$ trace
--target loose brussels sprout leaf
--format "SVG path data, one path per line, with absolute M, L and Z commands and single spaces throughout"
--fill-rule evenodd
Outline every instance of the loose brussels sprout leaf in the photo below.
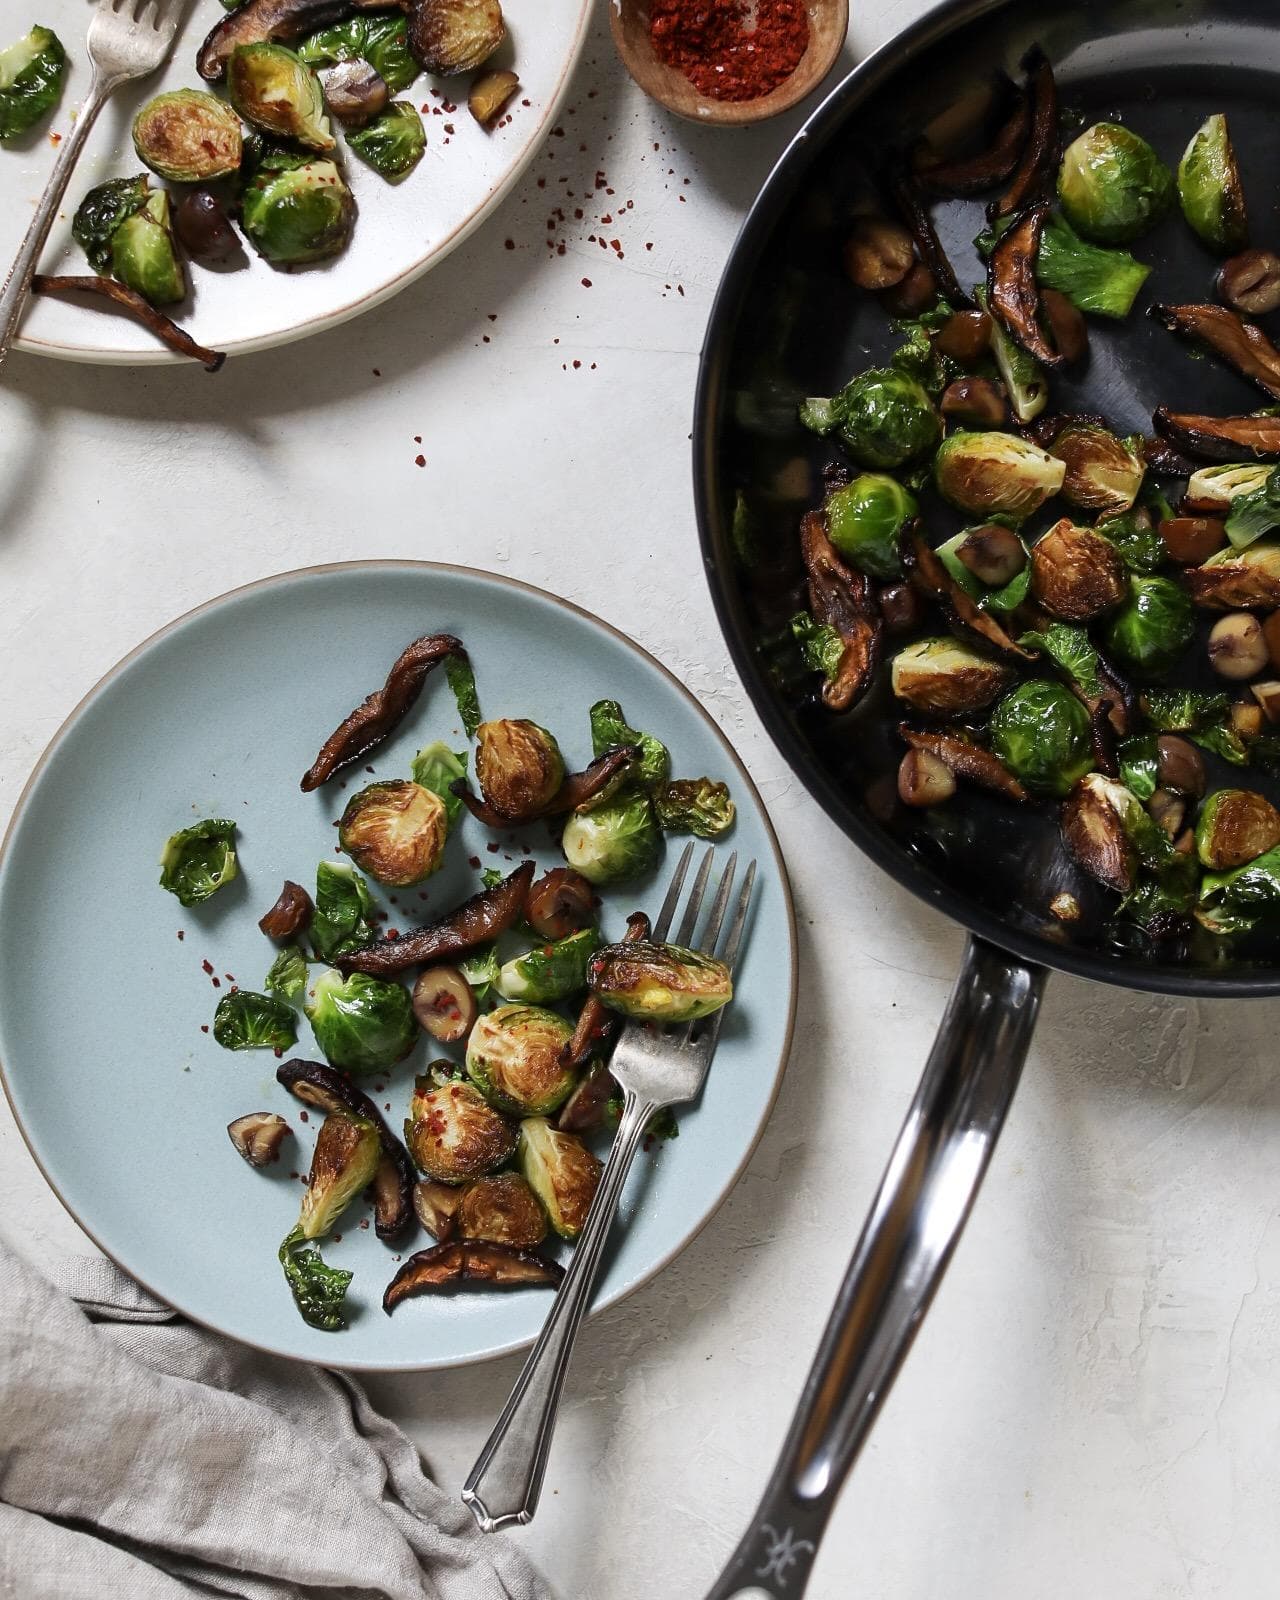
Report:
M 540 1203 L 526 1180 L 519 1173 L 507 1172 L 480 1178 L 469 1184 L 463 1192 L 457 1214 L 457 1234 L 463 1239 L 529 1248 L 542 1243 L 548 1231 L 547 1217 Z
M 561 1237 L 572 1240 L 580 1235 L 600 1180 L 601 1162 L 572 1134 L 555 1129 L 545 1118 L 534 1117 L 521 1121 L 517 1157 L 522 1173 L 545 1209 L 552 1227 Z
M 1142 711 L 1158 732 L 1193 733 L 1202 731 L 1227 716 L 1229 709 L 1228 696 L 1224 693 L 1206 693 L 1183 688 L 1161 689 L 1152 688 L 1145 691 L 1142 697 Z
M 146 205 L 150 192 L 145 173 L 133 178 L 110 180 L 91 189 L 80 203 L 72 222 L 72 234 L 96 272 L 102 274 L 110 271 L 112 254 L 111 241 L 119 226 Z
M 1211 871 L 1220 872 L 1238 868 L 1280 846 L 1280 813 L 1263 795 L 1251 790 L 1226 789 L 1210 795 L 1204 801 L 1195 831 L 1196 854 L 1201 864 Z
M 333 968 L 323 969 L 305 997 L 303 1008 L 321 1050 L 330 1064 L 356 1074 L 387 1070 L 410 1053 L 417 1041 L 418 1029 L 408 992 L 399 984 L 356 972 L 345 977 Z
M 932 318 L 922 318 L 898 324 L 899 331 L 906 332 L 906 341 L 890 358 L 891 367 L 915 379 L 936 402 L 949 383 L 962 373 L 959 363 L 939 353 L 930 332 L 941 324 Z
M 273 152 L 261 165 L 242 197 L 242 223 L 247 236 L 263 258 L 275 265 L 302 265 L 339 255 L 349 242 L 355 218 L 355 202 L 337 166 L 330 160 L 313 160 L 285 168 L 283 158 Z
M 1280 527 L 1280 467 L 1268 473 L 1260 486 L 1249 492 L 1235 495 L 1230 501 L 1230 509 L 1225 522 L 1226 533 L 1232 546 L 1237 549 L 1246 548 L 1260 538 Z
M 310 936 L 316 957 L 327 962 L 340 955 L 369 943 L 376 935 L 370 919 L 373 905 L 365 879 L 348 864 L 323 861 L 317 867 L 313 917 L 310 926 Z
M 235 47 L 228 62 L 226 78 L 228 96 L 237 112 L 248 122 L 266 132 L 323 154 L 331 151 L 337 146 L 325 111 L 321 84 L 315 72 L 294 52 L 278 44 L 263 42 Z
M 958 509 L 975 516 L 1007 515 L 1023 521 L 1060 490 L 1066 473 L 1065 463 L 1014 434 L 958 431 L 943 443 L 935 458 L 934 473 L 940 494 Z
M 298 1227 L 304 1240 L 312 1241 L 332 1231 L 344 1211 L 373 1180 L 382 1152 L 382 1146 L 377 1127 L 370 1121 L 340 1109 L 328 1114 L 320 1128 L 300 1209 Z
M 111 239 L 111 271 L 117 279 L 155 305 L 174 304 L 186 295 L 185 273 L 178 255 L 171 226 L 168 194 L 161 190 L 152 192 L 141 209 L 126 219 L 116 230 Z
M 571 815 L 562 834 L 562 847 L 569 865 L 596 885 L 633 880 L 649 871 L 656 862 L 661 846 L 661 832 L 649 797 L 640 789 L 625 791 L 590 811 Z
M 297 945 L 290 945 L 281 950 L 266 977 L 265 984 L 268 991 L 285 1001 L 296 1002 L 305 988 L 308 975 L 308 967 L 305 955 Z
M 1218 114 L 1209 117 L 1192 138 L 1185 151 L 1177 171 L 1178 193 L 1183 213 L 1189 225 L 1209 248 L 1229 256 L 1244 249 L 1249 237 L 1247 210 L 1240 176 L 1225 116 Z
M 1008 395 L 1010 407 L 1017 421 L 1024 424 L 1031 422 L 1045 410 L 1049 395 L 1049 382 L 1044 370 L 1036 359 L 1015 341 L 997 318 L 992 317 L 990 338 L 991 352 Z M 984 311 L 989 309 L 987 289 L 983 286 L 975 290 L 975 298 Z
M 839 420 L 834 397 L 809 397 L 801 402 L 798 411 L 798 419 L 802 426 L 824 438 L 834 431 Z
M 494 888 L 503 881 L 504 875 L 501 869 L 490 867 L 483 869 L 481 873 L 482 886 L 485 890 Z
M 1151 517 L 1145 510 L 1136 509 L 1099 521 L 1094 531 L 1113 546 L 1130 572 L 1150 575 L 1156 572 L 1166 561 L 1166 548 Z
M 298 57 L 312 67 L 324 67 L 359 59 L 367 61 L 384 81 L 392 94 L 399 93 L 416 80 L 422 70 L 408 50 L 406 18 L 402 15 L 367 15 L 356 17 L 311 35 L 298 48 Z
M 1230 764 L 1242 767 L 1250 763 L 1252 751 L 1232 725 L 1227 721 L 1190 735 L 1192 742 L 1204 749 L 1211 751 Z
M 1141 678 L 1159 677 L 1171 669 L 1193 638 L 1195 628 L 1194 609 L 1186 591 L 1167 578 L 1135 576 L 1132 580 L 1130 594 L 1109 622 L 1106 635 L 1107 649 L 1116 660 Z
M 1050 219 L 1042 233 L 1036 273 L 1040 286 L 1063 293 L 1082 312 L 1122 319 L 1127 316 L 1152 269 L 1124 251 L 1105 248 L 1080 238 L 1064 220 L 1055 216 Z
M 228 1050 L 274 1049 L 277 1053 L 297 1043 L 296 1015 L 286 1003 L 270 995 L 236 988 L 223 997 L 216 1008 L 212 1031 L 215 1042 Z
M 667 833 L 688 833 L 704 838 L 716 838 L 732 829 L 736 816 L 736 808 L 725 783 L 704 778 L 675 780 L 658 791 L 654 798 L 655 809 L 660 826 Z
M 985 584 L 960 557 L 960 550 L 981 529 L 965 528 L 939 546 L 936 553 L 953 580 L 985 610 L 1002 613 L 1013 613 L 1026 600 L 1031 576 L 1030 560 L 1025 560 L 1022 569 L 1004 585 L 994 588 Z M 1025 542 L 1019 540 L 1025 558 L 1029 556 Z
M 223 819 L 207 819 L 173 834 L 167 841 L 162 852 L 160 886 L 176 896 L 185 907 L 201 903 L 237 876 L 238 868 L 234 841 L 236 822 Z
M 1118 745 L 1116 754 L 1122 781 L 1139 800 L 1144 802 L 1150 799 L 1158 786 L 1157 740 L 1155 735 L 1147 734 L 1127 739 Z
M 1099 700 L 1109 692 L 1101 674 L 1099 657 L 1084 627 L 1056 621 L 1039 630 L 1034 630 L 1021 635 L 1017 642 L 1024 647 L 1039 650 L 1049 657 L 1071 680 L 1087 700 Z
M 1146 471 L 1140 440 L 1119 438 L 1106 429 L 1086 424 L 1074 424 L 1062 429 L 1053 440 L 1050 453 L 1064 462 L 1067 471 L 1059 494 L 1071 505 L 1113 515 L 1128 511 L 1137 499 Z
M 482 722 L 477 729 L 476 774 L 485 802 L 500 817 L 516 822 L 538 814 L 555 797 L 565 779 L 565 765 L 556 740 L 546 729 L 529 720 L 508 718 Z
M 445 1078 L 439 1083 L 428 1077 L 418 1078 L 405 1127 L 405 1141 L 414 1160 L 421 1171 L 436 1182 L 461 1184 L 499 1166 L 511 1158 L 517 1143 L 514 1129 L 468 1081 Z
M 414 169 L 423 157 L 426 147 L 426 134 L 418 108 L 402 100 L 393 104 L 363 127 L 348 131 L 348 145 L 358 156 L 388 181 L 398 181 Z
M 631 940 L 601 947 L 588 962 L 588 981 L 592 993 L 611 1009 L 633 1018 L 662 1023 L 683 1023 L 708 1015 L 728 1004 L 734 991 L 728 967 L 713 957 L 685 947 L 646 940 Z
M 507 1004 L 479 1017 L 467 1041 L 466 1064 L 468 1075 L 485 1098 L 498 1110 L 520 1115 L 545 1115 L 557 1109 L 569 1095 L 577 1078 L 573 1071 L 562 1064 L 560 1055 L 574 1031 L 566 1020 L 553 1012 L 537 1005 Z
M 359 868 L 381 883 L 394 887 L 406 887 L 422 882 L 441 866 L 448 832 L 448 815 L 443 799 L 429 789 L 409 780 L 393 780 L 370 784 L 348 801 L 339 824 L 339 843 Z
M 1234 935 L 1251 932 L 1263 927 L 1274 927 L 1280 919 L 1280 847 L 1231 872 L 1206 874 L 1202 882 L 1199 900 L 1195 913 L 1196 920 L 1213 934 Z
M 863 473 L 848 484 L 832 492 L 822 507 L 829 538 L 836 549 L 856 566 L 873 577 L 890 579 L 901 576 L 902 566 L 898 542 L 902 528 L 918 514 L 918 501 L 894 479 L 882 473 Z
M 464 730 L 469 737 L 474 737 L 482 720 L 473 669 L 469 661 L 463 656 L 452 654 L 446 658 L 444 665 L 447 681 L 456 701 L 458 711 Z
M 0 51 L 0 140 L 10 140 L 25 132 L 52 110 L 60 95 L 66 71 L 66 55 L 61 42 L 49 28 L 36 25 L 20 40 Z
M 138 157 L 158 176 L 176 182 L 201 183 L 237 172 L 244 152 L 240 120 L 225 103 L 209 92 L 183 89 L 156 95 L 139 110 L 132 124 L 132 138 Z
M 488 945 L 459 958 L 457 966 L 473 990 L 477 1001 L 484 1001 L 491 987 L 496 984 L 501 967 L 494 945 Z
M 1058 176 L 1058 195 L 1067 220 L 1080 234 L 1104 244 L 1123 244 L 1133 240 L 1160 220 L 1171 204 L 1174 187 L 1172 174 L 1142 137 L 1117 123 L 1100 122 L 1087 129 L 1065 150 Z
M 455 825 L 464 809 L 462 801 L 452 792 L 451 785 L 457 781 L 465 781 L 467 774 L 467 752 L 451 752 L 443 742 L 437 741 L 421 749 L 411 763 L 411 775 L 415 783 L 438 797 L 444 805 L 449 829 Z
M 936 446 L 942 433 L 940 418 L 926 390 L 912 376 L 893 369 L 871 369 L 855 377 L 833 400 L 838 432 L 851 455 L 863 466 L 875 468 L 897 468 L 923 456 Z
M 820 673 L 829 681 L 834 681 L 843 659 L 845 647 L 844 642 L 835 628 L 828 624 L 819 624 L 809 612 L 800 612 L 791 618 L 789 625 L 791 634 L 798 646 L 805 665 L 809 670 Z
M 647 788 L 652 789 L 665 782 L 669 774 L 670 760 L 667 747 L 653 735 L 633 728 L 627 723 L 620 704 L 616 700 L 604 699 L 593 704 L 589 712 L 593 757 L 599 757 L 617 746 L 637 746 L 641 753 L 638 765 L 632 769 L 631 776 Z
M 1214 515 L 1230 511 L 1236 500 L 1264 488 L 1274 469 L 1266 463 L 1221 463 L 1196 469 L 1187 483 L 1186 500 L 1198 513 Z
M 542 1005 L 569 998 L 586 988 L 587 959 L 599 943 L 597 929 L 586 928 L 558 941 L 539 945 L 525 954 L 511 959 L 500 968 L 495 985 L 504 999 Z
M 1023 784 L 1035 793 L 1063 797 L 1093 765 L 1088 714 L 1079 699 L 1063 685 L 1048 680 L 1030 680 L 1016 686 L 997 704 L 990 723 L 992 750 Z
M 346 1326 L 343 1310 L 346 1294 L 353 1276 L 352 1271 L 328 1267 L 318 1250 L 304 1239 L 300 1227 L 296 1227 L 281 1244 L 279 1259 L 298 1310 L 308 1324 L 324 1331 L 338 1331 Z
M 901 649 L 891 662 L 891 685 L 894 696 L 928 715 L 951 716 L 977 711 L 988 705 L 1009 686 L 1014 676 L 1010 668 L 981 654 L 949 636 L 924 639 Z

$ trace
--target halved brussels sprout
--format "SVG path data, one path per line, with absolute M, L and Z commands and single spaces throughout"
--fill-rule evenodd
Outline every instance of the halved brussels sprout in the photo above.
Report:
M 500 968 L 496 981 L 497 990 L 507 1000 L 541 1005 L 565 999 L 581 992 L 586 986 L 587 961 L 599 942 L 597 930 L 593 927 L 577 931 L 562 940 L 537 946 L 523 955 L 512 958 Z
M 131 178 L 110 180 L 94 187 L 84 196 L 72 219 L 72 234 L 96 272 L 105 273 L 111 269 L 112 238 L 122 223 L 142 209 L 151 194 L 148 179 L 144 173 Z
M 1156 576 L 1133 576 L 1128 598 L 1110 621 L 1106 636 L 1106 648 L 1117 662 L 1142 678 L 1159 677 L 1169 670 L 1191 642 L 1195 632 L 1194 611 L 1186 591 L 1169 579 Z
M 497 1109 L 519 1115 L 543 1115 L 558 1109 L 575 1085 L 576 1074 L 562 1063 L 561 1054 L 574 1032 L 570 1024 L 554 1012 L 535 1005 L 507 1004 L 479 1017 L 467 1042 L 466 1069 L 478 1089 Z
M 236 823 L 223 819 L 206 819 L 173 834 L 166 842 L 160 860 L 161 869 L 160 886 L 176 896 L 182 905 L 189 907 L 203 902 L 239 875 L 234 841 Z
M 358 156 L 388 181 L 394 182 L 404 177 L 418 165 L 426 151 L 426 136 L 421 115 L 416 107 L 403 101 L 395 103 L 361 127 L 348 132 L 348 145 Z
M 372 1182 L 381 1154 L 381 1144 L 376 1126 L 345 1111 L 335 1111 L 326 1116 L 318 1134 L 307 1186 L 303 1195 L 298 1223 L 302 1238 L 312 1241 L 330 1232 L 347 1206 Z
M 336 145 L 325 110 L 322 87 L 316 73 L 295 52 L 277 44 L 263 42 L 239 46 L 233 51 L 227 66 L 227 93 L 235 109 L 248 122 L 266 132 L 322 154 L 333 150 Z
M 1071 622 L 1087 621 L 1118 605 L 1126 596 L 1129 582 L 1123 561 L 1114 547 L 1091 529 L 1079 527 L 1064 517 L 1040 538 L 1031 550 L 1031 590 L 1037 600 L 1052 615 Z
M 547 1216 L 526 1179 L 516 1172 L 505 1172 L 476 1179 L 463 1190 L 456 1216 L 456 1232 L 460 1239 L 529 1248 L 542 1243 L 548 1232 Z
M 1060 494 L 1069 504 L 1113 515 L 1128 510 L 1134 503 L 1144 480 L 1146 468 L 1140 440 L 1119 438 L 1104 428 L 1086 424 L 1071 424 L 1056 435 L 1049 452 L 1065 463 L 1066 471 Z
M 441 866 L 448 832 L 448 814 L 444 802 L 434 793 L 410 780 L 392 780 L 371 784 L 356 794 L 346 805 L 339 826 L 339 842 L 355 864 L 377 881 L 393 887 L 406 887 L 423 881 Z
M 1217 114 L 1207 118 L 1188 144 L 1178 168 L 1177 185 L 1183 213 L 1189 225 L 1209 248 L 1230 255 L 1244 249 L 1249 237 L 1247 209 L 1239 171 L 1225 115 Z
M 883 473 L 864 473 L 829 495 L 823 507 L 829 538 L 837 550 L 857 567 L 874 577 L 888 579 L 902 575 L 898 538 L 903 526 L 918 514 L 918 504 L 914 496 L 894 479 Z
M 925 389 L 914 377 L 894 369 L 871 369 L 855 377 L 832 401 L 836 427 L 849 452 L 861 465 L 876 468 L 896 468 L 920 458 L 935 447 L 942 433 L 940 417 Z
M 277 1052 L 293 1046 L 297 1039 L 296 1016 L 291 1006 L 274 996 L 236 988 L 221 998 L 216 1009 L 213 1025 L 213 1037 L 218 1044 L 229 1050 L 272 1049 Z
M 1124 244 L 1137 237 L 1159 221 L 1170 205 L 1174 188 L 1173 176 L 1144 138 L 1127 128 L 1113 122 L 1099 122 L 1080 134 L 1064 153 L 1058 176 L 1058 193 L 1066 218 L 1080 234 L 1105 244 Z
M 307 992 L 303 1008 L 321 1050 L 331 1065 L 359 1073 L 383 1071 L 408 1056 L 417 1040 L 418 1032 L 409 995 L 401 985 L 357 972 L 345 977 L 334 968 L 324 968 Z
M 702 838 L 716 838 L 730 830 L 736 818 L 736 807 L 726 784 L 704 777 L 697 779 L 673 780 L 654 793 L 653 802 L 659 825 L 667 833 L 691 833 Z
M 644 792 L 638 789 L 626 791 L 588 812 L 571 815 L 562 835 L 562 847 L 569 865 L 592 883 L 599 885 L 633 879 L 647 872 L 656 862 L 661 846 L 661 834 L 651 802 Z
M 1021 437 L 997 432 L 960 432 L 949 437 L 938 450 L 933 471 L 940 494 L 958 509 L 975 516 L 1007 515 L 1023 521 L 1061 489 L 1066 473 L 1065 463 Z
M 53 108 L 60 95 L 66 71 L 66 55 L 60 40 L 49 28 L 37 24 L 21 39 L 0 51 L 0 140 L 10 140 L 27 131 Z
M 1216 792 L 1205 799 L 1195 830 L 1196 853 L 1202 865 L 1214 872 L 1228 871 L 1242 866 L 1280 845 L 1280 812 L 1261 794 L 1255 791 L 1229 789 Z
M 1218 552 L 1202 565 L 1187 572 L 1188 589 L 1195 604 L 1206 608 L 1219 610 L 1280 608 L 1280 538 L 1263 538 L 1243 549 L 1228 548 Z
M 409 20 L 409 45 L 413 54 L 428 72 L 445 76 L 473 71 L 493 54 L 506 36 L 500 0 L 417 0 Z
M 497 815 L 515 822 L 537 814 L 552 801 L 565 779 L 565 765 L 556 740 L 547 730 L 527 719 L 501 719 L 481 723 L 477 729 L 476 776 L 486 803 Z
M 951 716 L 980 710 L 997 698 L 1013 682 L 1014 674 L 1009 667 L 975 651 L 949 636 L 924 639 L 902 649 L 891 661 L 891 684 L 893 695 L 915 708 L 930 715 Z
M 1061 822 L 1063 840 L 1069 853 L 1086 872 L 1109 888 L 1126 895 L 1136 886 L 1138 858 L 1125 826 L 1131 807 L 1141 808 L 1136 798 L 1123 783 L 1098 773 L 1087 773 L 1074 787 L 1063 804 Z
M 1274 468 L 1266 463 L 1222 463 L 1198 468 L 1188 479 L 1183 508 L 1205 515 L 1218 515 L 1230 511 L 1235 501 L 1264 487 Z
M 990 723 L 991 749 L 1028 789 L 1035 793 L 1063 797 L 1093 765 L 1089 717 L 1081 701 L 1066 687 L 1053 681 L 1036 679 L 1018 684 L 997 704 Z
M 710 1014 L 727 1004 L 734 993 L 730 972 L 722 962 L 702 952 L 677 945 L 646 940 L 630 940 L 604 946 L 593 954 L 586 969 L 590 991 L 611 1009 L 633 1018 L 664 1023 L 688 1022 Z
M 556 1129 L 544 1118 L 537 1117 L 524 1119 L 520 1125 L 517 1157 L 523 1175 L 546 1211 L 552 1227 L 560 1237 L 572 1240 L 580 1235 L 600 1180 L 603 1165 L 573 1134 Z
M 515 1130 L 468 1081 L 449 1079 L 438 1083 L 427 1077 L 418 1077 L 405 1124 L 405 1142 L 417 1166 L 429 1179 L 456 1186 L 497 1168 L 509 1159 L 517 1146 Z
M 259 164 L 242 197 L 242 222 L 246 234 L 257 251 L 273 265 L 299 265 L 323 260 L 339 254 L 348 245 L 355 219 L 355 202 L 337 166 L 331 160 L 315 160 L 281 168 L 268 163 Z
M 135 178 L 115 180 L 97 186 L 86 195 L 73 217 L 72 234 L 98 273 L 110 272 L 123 283 L 156 306 L 181 300 L 186 292 L 185 276 L 174 245 L 167 192 L 150 189 L 145 174 Z
M 132 127 L 133 144 L 140 159 L 158 176 L 175 182 L 201 183 L 236 172 L 241 163 L 243 143 L 240 120 L 224 102 L 208 92 L 185 89 L 159 94 L 147 102 L 135 116 Z
M 1245 934 L 1263 927 L 1274 928 L 1280 916 L 1280 849 L 1275 849 L 1226 874 L 1205 874 L 1195 915 L 1197 921 L 1210 932 L 1219 935 Z

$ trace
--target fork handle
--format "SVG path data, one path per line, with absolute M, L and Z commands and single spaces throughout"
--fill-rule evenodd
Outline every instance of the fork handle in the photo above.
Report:
M 927 1311 L 972 1206 L 1019 1079 L 1039 1005 L 1046 972 L 972 937 L 926 1068 L 847 1271 L 776 1467 L 748 1531 L 706 1600 L 796 1600 L 806 1586 L 834 1502 Z
M 573 1256 L 541 1334 L 534 1345 L 508 1401 L 462 1489 L 461 1496 L 483 1531 L 490 1532 L 511 1524 L 528 1524 L 536 1512 L 556 1422 L 561 1393 L 571 1360 L 577 1332 L 590 1303 L 606 1243 L 630 1167 L 658 1104 L 627 1091 L 618 1131 Z
M 73 171 L 90 132 L 104 103 L 125 78 L 105 76 L 95 71 L 87 96 L 68 135 L 61 142 L 58 155 L 43 193 L 16 257 L 0 290 L 0 363 L 8 355 L 23 314 L 37 264 Z

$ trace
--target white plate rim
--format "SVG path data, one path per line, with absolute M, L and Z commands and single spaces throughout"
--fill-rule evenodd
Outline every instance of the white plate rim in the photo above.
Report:
M 701 1234 L 738 1184 L 757 1149 L 777 1100 L 794 1042 L 798 992 L 797 922 L 788 869 L 764 800 L 736 750 L 705 707 L 668 667 L 628 635 L 586 608 L 525 581 L 461 564 L 393 557 L 315 564 L 269 575 L 238 586 L 186 610 L 151 633 L 112 666 L 76 703 L 49 741 L 19 793 L 0 845 L 1 870 L 30 794 L 47 765 L 73 731 L 82 714 L 140 655 L 191 621 L 251 593 L 302 578 L 329 573 L 396 569 L 456 575 L 518 591 L 568 611 L 630 649 L 663 678 L 704 722 L 735 771 L 740 792 L 749 793 L 758 811 L 782 897 L 787 932 L 788 1004 L 781 1048 L 766 1103 L 736 1166 L 699 1220 L 645 1271 L 617 1291 L 594 1300 L 586 1313 L 590 1318 L 618 1304 L 655 1279 Z M 177 1305 L 123 1265 L 65 1198 L 39 1156 L 19 1114 L 4 1065 L 0 1059 L 0 1081 L 11 1116 L 36 1167 L 65 1211 L 101 1252 L 147 1292 L 192 1323 L 259 1352 L 311 1366 L 315 1361 L 287 1348 L 250 1339 Z M 325 1364 L 336 1370 L 378 1374 L 413 1373 L 481 1365 L 531 1348 L 537 1333 L 482 1352 L 406 1364 L 342 1360 Z

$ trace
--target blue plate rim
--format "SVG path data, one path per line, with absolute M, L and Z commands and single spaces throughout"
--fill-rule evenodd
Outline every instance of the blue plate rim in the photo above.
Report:
M 587 1313 L 590 1318 L 622 1302 L 654 1279 L 702 1233 L 736 1187 L 756 1151 L 775 1107 L 794 1042 L 798 993 L 797 921 L 787 866 L 766 804 L 740 756 L 711 714 L 667 666 L 624 631 L 572 601 L 526 581 L 458 563 L 391 557 L 314 564 L 270 574 L 237 586 L 184 611 L 154 631 L 113 664 L 75 704 L 42 751 L 20 791 L 0 844 L 0 875 L 32 792 L 49 762 L 71 735 L 84 712 L 138 659 L 163 640 L 209 612 L 231 605 L 240 597 L 303 578 L 342 572 L 359 573 L 393 569 L 452 575 L 523 593 L 569 612 L 630 650 L 652 669 L 697 713 L 735 770 L 740 790 L 749 794 L 759 814 L 783 901 L 787 933 L 788 1003 L 783 1039 L 767 1102 L 733 1172 L 697 1222 L 644 1272 L 612 1294 L 595 1299 Z M 150 1294 L 193 1323 L 259 1352 L 310 1365 L 315 1361 L 285 1347 L 254 1340 L 189 1311 L 125 1266 L 63 1195 L 35 1147 L 15 1103 L 4 1062 L 0 1058 L 0 1082 L 12 1119 L 38 1171 L 71 1219 L 103 1254 Z M 344 1360 L 324 1364 L 336 1370 L 389 1374 L 443 1370 L 491 1362 L 532 1347 L 536 1335 L 479 1352 L 409 1363 Z

